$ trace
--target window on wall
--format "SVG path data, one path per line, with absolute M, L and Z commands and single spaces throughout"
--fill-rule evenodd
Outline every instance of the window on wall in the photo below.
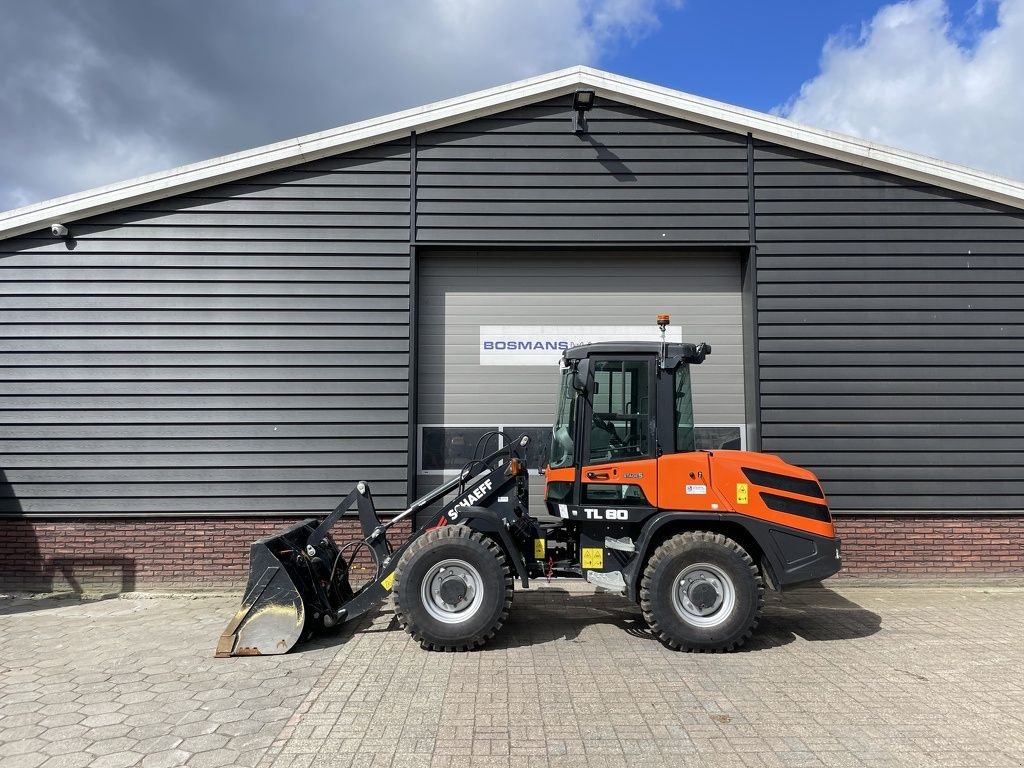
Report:
M 437 426 L 421 426 L 421 441 L 420 454 L 421 470 L 429 472 L 433 472 L 449 470 L 457 472 L 474 457 L 477 446 L 487 433 L 498 429 L 497 425 L 491 426 Z M 498 446 L 497 437 L 492 437 L 486 446 L 481 446 L 482 451 L 489 452 L 495 450 Z
M 420 425 L 419 474 L 457 473 L 476 455 L 482 457 L 505 445 L 505 440 L 514 440 L 526 433 L 530 439 L 525 452 L 520 452 L 532 474 L 536 474 L 547 461 L 552 425 Z M 484 445 L 479 442 L 489 432 L 502 432 L 504 436 L 490 436 Z
M 745 431 L 745 425 L 695 425 L 694 430 L 696 450 L 745 450 L 745 442 L 743 438 Z

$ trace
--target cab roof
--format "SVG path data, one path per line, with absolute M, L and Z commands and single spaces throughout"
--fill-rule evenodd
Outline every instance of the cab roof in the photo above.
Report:
M 683 362 L 696 364 L 702 362 L 705 356 L 711 352 L 711 345 L 706 345 L 703 353 L 698 352 L 697 345 L 689 343 L 666 343 L 651 341 L 613 341 L 611 342 L 599 342 L 577 346 L 566 350 L 563 357 L 567 360 L 572 360 L 585 358 L 596 355 L 645 355 L 660 356 L 665 348 L 666 358 L 678 358 Z

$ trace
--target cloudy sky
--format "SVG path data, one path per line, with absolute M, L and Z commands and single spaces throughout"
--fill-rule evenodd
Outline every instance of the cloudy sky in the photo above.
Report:
M 0 0 L 0 210 L 287 138 L 580 63 L 907 148 L 1024 180 L 1024 156 L 1016 146 L 1024 130 L 1024 0 L 842 0 L 729 0 L 161 0 Z

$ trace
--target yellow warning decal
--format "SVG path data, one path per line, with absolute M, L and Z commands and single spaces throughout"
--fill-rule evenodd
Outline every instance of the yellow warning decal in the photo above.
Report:
M 744 483 L 737 483 L 736 490 L 736 503 L 739 504 L 744 505 L 748 504 L 748 484 Z
M 545 557 L 546 551 L 546 539 L 536 539 L 534 542 L 534 555 L 535 559 L 541 559 Z
M 381 582 L 381 586 L 385 589 L 390 591 L 392 587 L 395 577 L 395 573 L 391 571 Z
M 582 548 L 581 553 L 581 563 L 583 568 L 588 569 L 599 569 L 603 568 L 603 548 Z

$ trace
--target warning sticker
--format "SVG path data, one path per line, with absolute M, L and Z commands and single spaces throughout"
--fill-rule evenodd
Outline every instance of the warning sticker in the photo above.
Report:
M 546 551 L 546 539 L 536 539 L 534 542 L 534 555 L 535 559 L 540 559 L 544 558 Z
M 748 484 L 744 483 L 737 483 L 736 490 L 736 503 L 744 505 L 748 504 Z
M 581 564 L 583 568 L 590 569 L 603 569 L 603 548 L 582 548 L 581 553 Z
M 395 578 L 395 574 L 396 573 L 392 572 L 385 577 L 381 582 L 381 586 L 385 589 L 390 591 L 392 587 Z

